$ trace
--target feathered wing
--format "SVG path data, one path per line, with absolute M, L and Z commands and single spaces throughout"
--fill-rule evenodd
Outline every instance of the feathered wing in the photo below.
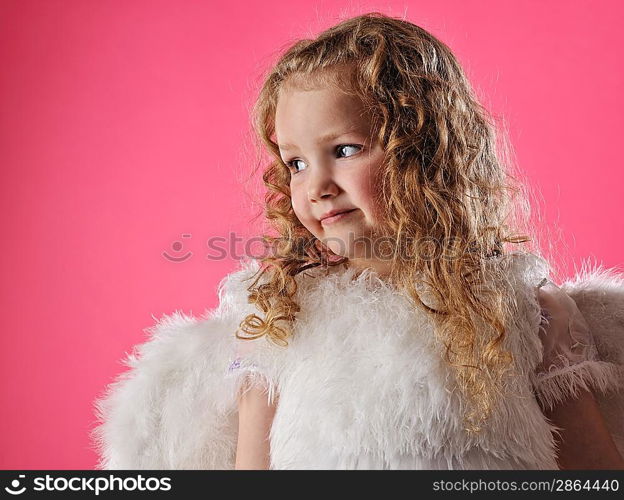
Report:
M 579 389 L 588 387 L 593 389 L 607 424 L 620 453 L 624 455 L 624 275 L 613 269 L 607 269 L 585 265 L 578 274 L 561 285 L 561 289 L 573 299 L 589 328 L 595 344 L 595 354 L 587 361 L 558 370 L 556 376 L 543 380 L 539 383 L 538 396 L 544 404 L 548 404 L 577 393 Z
M 613 269 L 593 268 L 586 267 L 574 278 L 564 283 L 562 287 L 574 300 L 590 328 L 601 360 L 616 365 L 619 369 L 612 372 L 613 380 L 605 381 L 603 385 L 615 389 L 610 391 L 599 391 L 596 395 L 610 431 L 620 452 L 624 456 L 624 275 Z
M 240 387 L 240 376 L 228 376 L 228 370 L 237 351 L 235 333 L 245 314 L 255 311 L 247 302 L 247 288 L 251 282 L 243 282 L 243 278 L 251 277 L 257 268 L 257 262 L 243 264 L 243 269 L 230 274 L 219 285 L 220 304 L 215 310 L 207 312 L 199 319 L 176 312 L 159 320 L 156 325 L 145 330 L 150 338 L 144 343 L 135 347 L 123 362 L 129 368 L 107 387 L 104 395 L 94 401 L 98 423 L 90 435 L 100 456 L 97 469 L 230 469 L 234 467 L 238 421 L 236 394 Z

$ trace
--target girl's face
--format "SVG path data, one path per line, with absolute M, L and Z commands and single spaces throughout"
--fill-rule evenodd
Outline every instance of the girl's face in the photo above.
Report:
M 379 234 L 379 221 L 380 208 L 375 201 L 380 182 L 379 176 L 385 152 L 372 132 L 371 123 L 358 99 L 344 94 L 332 87 L 310 90 L 301 90 L 288 87 L 280 90 L 275 119 L 275 131 L 281 157 L 291 172 L 290 183 L 291 197 L 293 209 L 300 222 L 316 237 L 336 254 L 348 258 L 353 266 L 361 269 L 372 267 L 382 274 L 387 271 L 389 265 L 378 258 L 374 237 Z M 332 219 L 322 220 L 323 216 L 331 210 L 351 210 L 348 214 Z

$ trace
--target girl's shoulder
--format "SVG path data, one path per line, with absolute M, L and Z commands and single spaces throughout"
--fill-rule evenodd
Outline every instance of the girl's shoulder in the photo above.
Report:
M 536 287 L 541 282 L 543 278 L 548 276 L 551 271 L 551 267 L 548 261 L 544 258 L 534 253 L 526 251 L 520 251 L 502 254 L 491 258 L 485 261 L 485 267 L 489 269 L 497 268 L 499 270 L 504 271 L 504 275 L 508 276 L 514 283 L 534 283 Z
M 247 260 L 242 260 L 236 268 L 221 279 L 217 286 L 217 292 L 219 301 L 216 311 L 219 314 L 224 314 L 234 308 L 240 307 L 247 303 L 247 298 L 249 294 L 248 288 L 253 284 L 255 277 L 260 270 L 260 263 L 255 259 L 249 259 Z
M 532 252 L 519 251 L 504 254 L 488 259 L 485 264 L 486 275 L 484 284 L 486 287 L 493 282 L 497 288 L 502 289 L 508 298 L 513 301 L 523 319 L 536 328 L 539 323 L 539 316 L 540 310 L 538 298 L 539 287 L 551 276 L 551 266 L 546 259 Z

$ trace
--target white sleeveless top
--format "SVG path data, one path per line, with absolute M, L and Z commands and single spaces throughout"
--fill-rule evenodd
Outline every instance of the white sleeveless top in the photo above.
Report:
M 557 398 L 547 380 L 554 380 L 572 366 L 592 364 L 603 373 L 603 384 L 615 367 L 600 361 L 593 338 L 581 314 L 567 303 L 555 304 L 566 296 L 550 281 L 542 290 L 551 309 L 542 311 L 537 300 L 537 287 L 548 275 L 547 262 L 531 254 L 510 254 L 499 261 L 509 269 L 510 281 L 520 306 L 520 315 L 507 331 L 505 347 L 511 351 L 518 365 L 518 375 L 508 381 L 511 396 L 499 403 L 480 435 L 470 436 L 462 430 L 462 401 L 451 367 L 443 360 L 443 352 L 434 337 L 431 320 L 405 297 L 368 270 L 355 277 L 355 271 L 342 266 L 316 273 L 314 278 L 298 279 L 297 301 L 301 307 L 289 346 L 285 349 L 270 345 L 264 338 L 252 341 L 239 340 L 229 371 L 230 376 L 239 377 L 251 373 L 257 381 L 270 389 L 270 397 L 280 394 L 270 436 L 271 469 L 556 469 L 553 427 L 545 418 L 534 392 L 547 404 L 553 404 Z M 566 311 L 567 306 L 572 320 L 570 330 L 556 332 L 547 330 L 548 318 Z

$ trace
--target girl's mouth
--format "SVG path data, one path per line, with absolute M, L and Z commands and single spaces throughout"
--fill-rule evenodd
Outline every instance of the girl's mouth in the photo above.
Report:
M 321 222 L 322 225 L 330 225 L 342 220 L 349 216 L 349 214 L 350 214 L 357 210 L 358 209 L 354 209 L 352 210 L 340 213 L 330 217 L 323 219 Z

